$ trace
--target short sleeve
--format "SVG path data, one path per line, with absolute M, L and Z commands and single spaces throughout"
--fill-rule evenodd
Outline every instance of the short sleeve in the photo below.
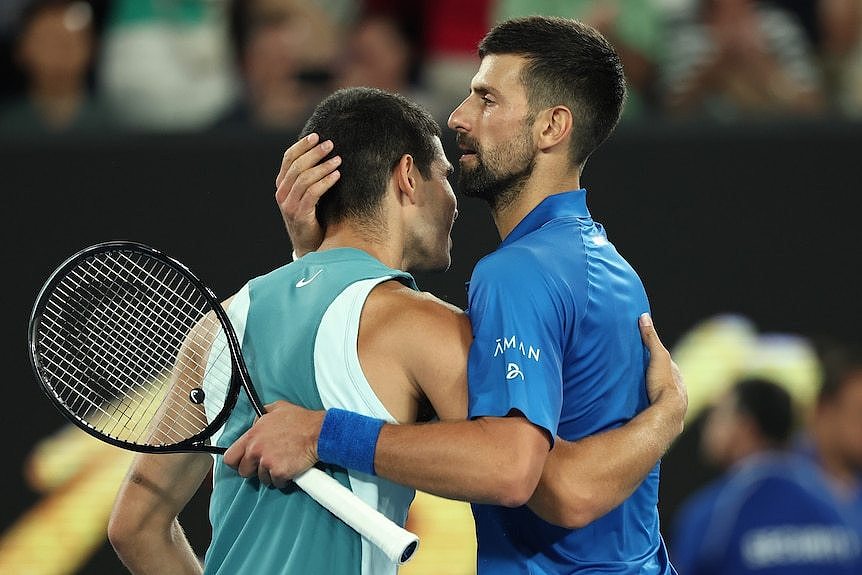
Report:
M 469 418 L 486 416 L 501 417 L 517 410 L 532 423 L 546 430 L 552 445 L 559 425 L 562 402 L 562 356 L 566 306 L 552 279 L 541 272 L 540 268 L 515 250 L 506 250 L 483 260 L 477 266 L 471 279 L 468 297 L 468 310 L 474 333 L 468 361 L 469 401 Z

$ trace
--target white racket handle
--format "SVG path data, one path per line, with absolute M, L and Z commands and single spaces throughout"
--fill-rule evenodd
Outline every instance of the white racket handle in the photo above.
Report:
M 305 492 L 371 543 L 381 549 L 392 562 L 401 565 L 410 560 L 418 546 L 419 537 L 401 527 L 365 502 L 335 479 L 317 468 L 311 468 L 294 478 L 294 482 Z

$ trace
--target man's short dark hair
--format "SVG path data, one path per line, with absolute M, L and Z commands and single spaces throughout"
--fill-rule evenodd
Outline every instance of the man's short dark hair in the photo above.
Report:
M 532 113 L 558 105 L 566 106 L 572 113 L 574 120 L 571 154 L 574 165 L 582 165 L 593 151 L 608 137 L 618 123 L 626 93 L 624 74 L 620 58 L 612 46 L 598 31 L 578 21 L 564 18 L 534 16 L 504 21 L 493 28 L 479 44 L 479 56 L 508 54 L 522 56 L 527 60 L 521 77 Z
M 775 382 L 761 378 L 747 378 L 736 383 L 732 388 L 732 392 L 737 410 L 749 417 L 757 427 L 760 433 L 764 438 L 777 447 L 782 447 L 786 445 L 792 433 L 794 424 L 794 412 L 792 399 L 788 391 Z
M 335 92 L 320 102 L 302 130 L 301 138 L 315 131 L 322 141 L 329 139 L 335 144 L 331 155 L 338 155 L 343 159 L 339 169 L 341 176 L 335 185 L 322 198 L 317 206 L 317 218 L 323 226 L 350 218 L 360 222 L 368 220 L 378 223 L 379 210 L 389 177 L 404 154 L 410 154 L 424 179 L 431 179 L 431 166 L 437 155 L 433 137 L 440 137 L 440 128 L 431 115 L 416 104 L 399 95 L 372 88 L 347 88 Z

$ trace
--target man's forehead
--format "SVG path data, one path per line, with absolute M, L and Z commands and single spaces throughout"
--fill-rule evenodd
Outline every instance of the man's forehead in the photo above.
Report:
M 523 56 L 511 54 L 488 54 L 481 60 L 479 69 L 471 81 L 471 90 L 479 92 L 510 92 L 514 90 L 523 91 L 521 80 L 521 73 L 526 60 Z

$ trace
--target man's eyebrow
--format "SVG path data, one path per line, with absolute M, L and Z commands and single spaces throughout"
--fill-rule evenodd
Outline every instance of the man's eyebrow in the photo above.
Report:
M 480 83 L 476 83 L 471 86 L 471 91 L 481 96 L 488 94 L 497 95 L 497 91 L 492 87 L 486 84 Z

